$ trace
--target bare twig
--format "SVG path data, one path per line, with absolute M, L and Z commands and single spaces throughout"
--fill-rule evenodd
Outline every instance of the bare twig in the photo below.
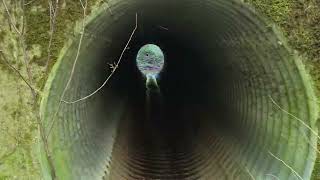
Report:
M 288 115 L 292 117 L 297 120 L 304 126 L 307 128 L 320 140 L 320 138 L 317 132 L 315 131 L 302 120 L 296 116 L 292 114 L 284 109 L 280 107 L 281 106 L 277 104 L 274 99 L 270 96 L 269 97 L 274 105 L 282 111 Z
M 103 0 L 106 4 L 109 12 L 111 16 L 112 15 L 113 17 L 113 13 L 110 6 L 109 7 L 109 2 L 106 1 L 108 0 Z M 106 10 L 106 9 L 105 8 L 105 10 Z
M 32 74 L 29 66 L 29 59 L 27 54 L 25 42 L 23 33 L 20 37 L 20 42 L 23 52 L 23 57 L 24 61 L 27 74 L 28 78 L 30 84 L 33 84 Z M 32 93 L 34 97 L 35 99 L 37 94 L 34 90 L 35 89 L 33 89 Z
M 48 129 L 47 138 L 49 137 L 55 123 L 57 114 L 59 113 L 64 97 L 67 90 L 68 89 L 71 82 L 73 78 L 73 76 L 75 69 L 79 56 L 82 43 L 83 37 L 85 33 L 85 22 L 87 7 L 87 0 L 83 3 L 83 1 L 81 0 L 79 0 L 81 5 L 83 9 L 83 15 L 82 24 L 79 42 L 75 59 L 71 70 L 69 78 L 60 98 L 57 110 L 56 109 L 55 113 L 52 118 L 52 122 Z
M 30 4 L 36 1 L 37 0 L 32 0 L 26 3 L 24 3 L 25 6 Z
M 270 176 L 276 179 L 276 180 L 280 180 L 278 177 L 272 174 L 266 174 L 266 176 Z
M 299 130 L 299 126 L 297 124 L 296 127 L 301 133 L 301 135 L 302 133 L 304 137 L 309 145 L 316 151 L 318 151 L 316 152 L 320 154 L 320 150 L 318 150 L 318 148 L 310 142 L 310 141 L 307 135 L 300 129 Z M 288 141 L 286 136 L 285 138 L 283 135 L 280 136 Z
M 163 26 L 159 26 L 161 25 L 157 26 L 161 29 L 168 31 L 169 29 Z
M 25 14 L 25 8 L 24 3 L 25 5 L 25 0 L 23 0 L 21 1 L 22 13 L 22 27 L 21 31 L 23 35 L 25 32 L 25 21 L 26 23 Z
M 28 85 L 31 90 L 33 99 L 33 105 L 34 107 L 32 108 L 36 117 L 37 118 L 35 118 L 38 124 L 40 133 L 41 139 L 44 144 L 45 155 L 46 155 L 49 164 L 49 168 L 51 173 L 52 179 L 57 179 L 54 165 L 49 148 L 48 142 L 46 137 L 45 134 L 45 129 L 43 124 L 42 124 L 40 115 L 37 109 L 37 94 L 36 90 L 32 87 L 32 72 L 30 71 L 29 64 L 29 60 L 26 48 L 24 36 L 24 29 L 25 25 L 24 10 L 25 10 L 24 5 L 24 0 L 22 2 L 23 16 L 22 29 L 20 32 L 16 26 L 16 22 L 13 19 L 7 6 L 5 2 L 5 0 L 2 0 L 2 4 L 3 3 L 7 13 L 10 24 L 10 28 L 12 26 L 18 36 L 21 48 L 22 48 L 23 54 L 23 59 L 25 64 L 26 70 L 28 76 L 28 80 L 25 79 L 19 71 L 6 60 L 4 55 L 2 54 L 7 65 L 12 69 L 17 72 L 24 82 Z
M 251 179 L 254 180 L 255 180 L 254 176 L 252 174 L 246 166 L 245 168 L 247 172 L 250 176 Z
M 16 23 L 12 17 L 10 12 L 8 8 L 6 2 L 5 4 L 5 0 L 2 0 L 2 2 L 5 8 L 6 12 L 8 16 L 8 19 L 11 25 L 11 27 L 12 25 L 14 29 L 19 36 L 21 36 L 21 33 L 16 26 Z
M 1 55 L 3 60 L 7 65 L 8 66 L 19 75 L 19 76 L 31 90 L 31 91 L 35 91 L 39 92 L 41 91 L 37 90 L 33 87 L 32 86 L 24 77 L 20 72 L 18 69 L 17 69 L 12 65 L 10 63 L 6 58 L 2 51 L 0 49 L 0 53 Z
M 317 147 L 312 144 L 309 140 L 309 139 L 305 133 L 300 129 L 299 128 L 299 127 L 296 123 L 296 128 L 301 132 L 308 143 L 308 144 L 320 154 L 320 152 Z M 271 97 L 270 97 L 274 104 L 276 104 L 279 109 L 281 107 L 276 103 L 275 102 Z M 284 139 L 285 137 L 281 135 Z M 282 107 L 281 109 L 283 110 Z
M 65 87 L 61 97 L 61 101 L 62 101 L 67 90 L 68 89 L 71 82 L 73 78 L 73 76 L 75 69 L 79 56 L 82 43 L 84 33 L 85 29 L 85 22 L 86 14 L 87 4 L 87 0 L 85 0 L 85 4 L 80 0 L 81 5 L 83 9 L 83 13 L 82 28 L 79 42 L 76 55 L 72 68 L 68 81 Z
M 303 178 L 291 167 L 285 162 L 281 159 L 279 158 L 269 151 L 268 151 L 270 155 L 274 157 L 276 159 L 281 162 L 288 168 L 301 180 L 303 180 Z
M 55 27 L 56 19 L 58 11 L 59 5 L 59 0 L 56 0 L 55 5 L 53 5 L 52 0 L 48 0 L 49 8 L 50 22 L 50 26 L 49 41 L 47 49 L 47 59 L 45 67 L 45 72 L 47 72 L 50 61 L 51 55 L 51 49 L 53 37 L 53 35 L 55 31 Z
M 128 47 L 129 44 L 137 28 L 137 13 L 136 15 L 136 23 L 135 27 L 132 32 L 129 39 L 122 52 L 117 62 L 117 63 L 111 65 L 109 64 L 112 69 L 111 72 L 107 78 L 101 86 L 97 89 L 88 95 L 77 100 L 73 101 L 68 101 L 62 100 L 63 102 L 68 104 L 72 104 L 85 100 L 89 98 L 95 94 L 99 91 L 106 85 L 110 78 L 111 78 L 121 62 L 122 58 L 124 54 L 124 53 Z
M 5 2 L 5 0 L 2 0 L 2 2 L 6 10 L 7 14 L 9 18 L 8 18 L 11 25 L 14 29 L 17 34 L 18 34 L 20 45 L 23 51 L 23 57 L 26 69 L 27 74 L 28 76 L 30 86 L 31 85 L 32 85 L 32 75 L 29 67 L 29 63 L 28 56 L 26 50 L 25 42 L 24 37 L 24 33 L 18 30 L 17 26 L 16 28 L 16 23 L 13 19 L 7 6 Z M 33 87 L 31 90 L 31 91 L 34 98 L 35 98 L 37 94 Z M 24 30 L 24 21 L 23 19 L 22 26 L 22 30 Z
M 115 71 L 118 67 L 115 61 L 114 63 L 110 63 L 108 64 L 110 69 L 112 70 L 110 71 Z

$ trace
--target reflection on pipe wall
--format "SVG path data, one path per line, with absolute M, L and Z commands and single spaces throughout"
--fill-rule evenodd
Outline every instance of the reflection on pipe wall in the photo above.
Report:
M 311 82 L 300 59 L 288 48 L 273 25 L 242 3 L 234 0 L 178 0 L 174 1 L 166 0 L 109 0 L 110 13 L 103 6 L 91 17 L 86 26 L 78 61 L 71 84 L 66 93 L 65 99 L 72 101 L 88 95 L 102 84 L 110 72 L 109 64 L 117 61 L 135 26 L 135 14 L 138 13 L 138 28 L 123 57 L 120 66 L 104 88 L 89 99 L 73 104 L 62 104 L 51 134 L 49 143 L 57 173 L 58 179 L 110 179 L 114 180 L 127 179 L 162 179 L 166 180 L 185 179 L 235 179 L 244 180 L 252 178 L 259 179 L 310 179 L 316 155 L 317 134 L 316 121 L 318 117 L 318 111 Z M 40 110 L 48 125 L 57 109 L 60 97 L 67 82 L 78 47 L 78 36 L 62 55 L 52 71 L 46 85 L 46 94 Z M 161 93 L 151 91 L 147 100 L 144 77 L 136 66 L 136 54 L 144 44 L 157 44 L 163 51 L 166 59 L 165 66 L 158 81 Z M 46 160 L 42 158 L 45 179 L 50 179 Z

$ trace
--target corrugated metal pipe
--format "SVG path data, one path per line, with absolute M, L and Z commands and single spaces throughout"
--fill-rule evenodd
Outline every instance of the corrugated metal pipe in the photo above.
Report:
M 49 138 L 49 146 L 58 179 L 95 180 L 103 179 L 120 180 L 156 180 L 210 180 L 237 179 L 241 180 L 258 179 L 305 180 L 310 179 L 316 157 L 318 107 L 310 79 L 301 60 L 288 46 L 275 26 L 242 2 L 232 0 L 113 0 L 98 10 L 88 19 L 73 77 L 64 97 L 65 101 L 74 101 L 89 94 L 101 86 L 111 72 L 109 64 L 117 61 L 135 26 L 135 18 L 137 13 L 137 29 L 124 54 L 119 67 L 106 85 L 91 98 L 72 104 L 62 103 L 56 117 L 52 118 L 57 110 L 60 98 L 69 78 L 77 51 L 80 35 L 76 36 L 55 65 L 49 77 L 41 107 L 41 113 L 48 125 L 55 119 L 54 125 Z M 139 49 L 147 43 L 156 44 L 162 49 L 165 57 L 165 64 L 158 80 L 160 91 L 151 91 L 147 97 L 144 77 L 139 71 L 136 64 L 136 56 Z M 42 162 L 45 178 L 50 179 L 47 160 L 42 157 Z

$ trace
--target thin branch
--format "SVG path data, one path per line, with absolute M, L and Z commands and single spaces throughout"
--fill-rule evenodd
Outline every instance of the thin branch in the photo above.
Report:
M 85 2 L 85 4 L 83 4 L 82 0 L 80 0 L 81 5 L 83 9 L 83 13 L 82 28 L 79 42 L 76 55 L 75 60 L 73 64 L 71 72 L 67 83 L 65 87 L 61 97 L 60 100 L 61 101 L 62 101 L 67 90 L 68 89 L 71 82 L 73 78 L 73 76 L 77 62 L 78 61 L 81 47 L 84 33 L 85 29 L 85 24 L 86 12 L 87 4 L 87 0 Z
M 272 174 L 266 174 L 266 176 L 270 176 L 276 179 L 276 180 L 280 180 L 281 179 L 276 176 Z
M 85 0 L 85 3 L 82 2 L 82 0 L 80 0 L 80 3 L 83 9 L 82 30 L 81 28 L 81 30 L 79 42 L 75 59 L 71 70 L 69 78 L 60 98 L 57 110 L 56 111 L 52 118 L 52 122 L 50 126 L 48 131 L 47 138 L 48 138 L 52 130 L 56 120 L 56 117 L 60 110 L 65 94 L 73 78 L 73 76 L 75 69 L 79 56 L 82 43 L 83 38 L 85 31 L 85 22 L 87 6 L 87 0 Z
M 113 17 L 113 13 L 110 6 L 109 7 L 109 2 L 108 4 L 107 0 L 103 0 L 106 4 L 109 12 Z M 106 9 L 105 8 L 105 10 L 106 10 Z
M 285 162 L 279 158 L 269 151 L 268 151 L 270 155 L 274 157 L 276 159 L 281 162 L 288 168 L 301 180 L 303 180 L 303 178 L 291 167 Z
M 4 0 L 2 0 L 9 18 L 8 18 L 11 25 L 10 27 L 13 26 L 17 34 L 18 34 L 20 45 L 23 51 L 23 57 L 29 81 L 29 82 L 24 78 L 23 77 L 19 71 L 8 63 L 7 64 L 15 71 L 19 74 L 19 75 L 27 84 L 31 90 L 33 99 L 33 105 L 34 107 L 32 108 L 35 114 L 36 118 L 36 120 L 39 126 L 40 134 L 42 140 L 44 144 L 44 148 L 45 152 L 49 165 L 49 166 L 51 173 L 52 179 L 57 179 L 54 165 L 50 152 L 47 139 L 45 135 L 45 132 L 43 124 L 42 124 L 40 115 L 36 108 L 37 106 L 37 99 L 36 95 L 37 95 L 36 91 L 32 86 L 32 73 L 30 70 L 29 65 L 29 61 L 26 49 L 25 41 L 24 36 L 24 28 L 25 24 L 24 11 L 24 0 L 22 1 L 23 3 L 22 5 L 23 13 L 22 32 L 20 32 L 16 26 L 15 22 L 14 22 L 10 13 Z
M 19 37 L 19 40 L 21 47 L 23 51 L 23 55 L 26 68 L 27 76 L 28 74 L 29 84 L 32 84 L 32 75 L 29 66 L 29 61 L 28 56 L 26 51 L 26 47 L 24 37 L 24 33 L 21 33 L 16 26 L 16 22 L 14 22 L 9 10 L 5 2 L 5 0 L 2 0 L 4 6 L 6 10 L 7 14 L 8 15 L 10 24 L 14 27 L 15 30 Z M 31 88 L 32 94 L 35 99 L 37 94 L 33 88 Z M 23 19 L 22 28 L 23 26 L 22 30 L 23 28 L 24 30 L 24 21 Z
M 100 87 L 88 95 L 77 100 L 73 101 L 69 101 L 61 100 L 65 103 L 68 104 L 72 104 L 85 100 L 89 98 L 98 92 L 106 85 L 109 80 L 113 75 L 118 68 L 124 54 L 127 49 L 130 42 L 137 28 L 137 13 L 136 16 L 136 23 L 135 27 L 132 32 L 128 41 L 127 42 L 127 43 L 122 51 L 122 52 L 116 64 L 112 64 L 112 66 L 109 64 L 112 68 L 111 72 L 107 78 Z
M 37 0 L 32 0 L 26 3 L 24 3 L 24 6 L 26 6 L 36 1 Z
M 29 81 L 30 84 L 33 84 L 32 75 L 29 65 L 29 61 L 27 53 L 26 48 L 24 37 L 23 35 L 21 36 L 20 37 L 20 43 L 22 47 L 23 53 L 23 57 L 24 61 L 27 74 Z M 36 98 L 37 93 L 33 90 L 35 89 L 32 89 L 32 93 L 34 98 Z
M 22 27 L 21 31 L 23 35 L 25 32 L 25 20 L 26 22 L 25 17 L 25 8 L 24 3 L 25 5 L 25 0 L 23 0 L 21 1 L 22 13 Z
M 307 128 L 320 140 L 320 138 L 317 132 L 315 131 L 302 120 L 296 116 L 292 114 L 284 109 L 280 107 L 281 106 L 277 104 L 274 99 L 270 96 L 269 97 L 274 105 L 278 108 L 284 112 L 288 115 L 299 121 L 299 122 Z
M 296 124 L 295 123 L 296 128 L 301 132 L 306 140 L 310 146 L 320 154 L 320 152 L 317 147 L 312 144 L 309 140 L 308 136 L 300 129 L 299 130 L 299 126 Z M 286 139 L 285 137 L 281 135 L 282 137 Z M 275 102 L 274 100 L 273 102 Z M 280 107 L 279 105 L 278 107 Z
M 84 11 L 85 11 L 86 11 L 87 5 L 87 0 L 85 0 L 85 3 L 83 3 L 83 0 L 79 0 L 82 7 Z M 84 13 L 85 13 L 86 12 L 84 12 Z
M 250 176 L 252 180 L 255 180 L 254 176 L 252 174 L 246 166 L 245 168 L 247 172 Z
M 51 55 L 51 48 L 53 39 L 53 35 L 55 31 L 55 27 L 56 19 L 58 11 L 59 5 L 59 0 L 56 0 L 55 5 L 55 6 L 53 5 L 52 0 L 48 0 L 49 7 L 50 25 L 49 41 L 47 49 L 47 59 L 45 67 L 45 72 L 47 72 L 50 61 Z
M 169 29 L 163 26 L 159 25 L 158 27 L 161 29 L 168 31 Z
M 15 23 L 11 15 L 5 2 L 5 0 L 2 0 L 2 2 L 4 6 L 6 11 L 9 18 L 8 19 L 10 23 L 13 27 L 17 34 L 19 34 L 20 37 L 21 35 L 21 33 L 16 26 L 16 21 Z
M 8 66 L 20 76 L 20 77 L 31 90 L 33 91 L 34 89 L 32 86 L 24 77 L 20 72 L 19 70 L 14 67 L 14 66 L 10 64 L 1 50 L 0 49 L 0 53 L 1 55 L 3 60 L 7 66 Z

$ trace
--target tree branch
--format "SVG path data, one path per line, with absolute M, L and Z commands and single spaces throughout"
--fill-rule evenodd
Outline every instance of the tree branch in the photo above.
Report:
M 18 29 L 17 30 L 16 23 L 13 19 L 7 6 L 5 2 L 5 0 L 2 0 L 2 2 L 5 8 L 7 14 L 9 18 L 8 19 L 11 25 L 11 27 L 12 25 L 17 34 L 19 34 L 20 37 L 21 33 Z
M 269 154 L 276 159 L 281 162 L 288 168 L 301 180 L 303 180 L 303 179 L 294 169 L 281 159 L 279 158 L 269 151 Z
M 107 83 L 113 75 L 118 68 L 121 62 L 123 56 L 128 47 L 129 44 L 132 39 L 133 36 L 137 28 L 137 13 L 136 16 L 136 22 L 135 27 L 132 32 L 129 39 L 126 44 L 117 62 L 117 63 L 110 65 L 112 70 L 111 71 L 111 72 L 107 78 L 100 87 L 88 95 L 77 100 L 71 101 L 67 101 L 63 100 L 61 101 L 67 104 L 73 104 L 87 99 L 91 97 L 102 89 Z
M 36 91 L 32 86 L 32 73 L 30 70 L 29 65 L 29 61 L 25 43 L 24 34 L 25 21 L 24 14 L 24 0 L 22 1 L 23 19 L 22 25 L 22 29 L 20 32 L 16 26 L 16 22 L 13 19 L 7 6 L 5 2 L 5 0 L 2 0 L 2 4 L 3 3 L 7 13 L 9 22 L 10 23 L 10 27 L 12 26 L 18 36 L 21 48 L 22 48 L 23 54 L 23 59 L 25 64 L 26 70 L 28 76 L 28 80 L 26 80 L 20 72 L 20 71 L 10 64 L 5 57 L 4 54 L 1 53 L 8 66 L 16 72 L 21 78 L 29 87 L 31 90 L 32 95 L 33 99 L 33 109 L 36 120 L 39 126 L 40 134 L 42 142 L 43 140 L 44 146 L 44 150 L 48 161 L 52 179 L 57 179 L 54 164 L 51 156 L 47 139 L 45 135 L 45 129 L 43 123 L 42 125 L 41 117 L 38 111 L 37 110 L 37 95 Z
M 55 31 L 55 27 L 56 19 L 58 11 L 59 4 L 59 0 L 56 0 L 55 5 L 53 5 L 52 0 L 48 0 L 49 7 L 50 25 L 49 41 L 47 49 L 47 59 L 45 67 L 45 72 L 47 72 L 51 57 L 51 48 L 53 39 L 53 35 Z
M 12 65 L 10 63 L 6 58 L 5 55 L 4 55 L 2 50 L 0 50 L 0 53 L 5 64 L 18 74 L 19 76 L 25 83 L 30 89 L 32 91 L 38 91 L 34 89 L 36 88 L 31 87 L 33 86 L 24 78 L 24 76 L 20 73 L 21 72 L 17 69 Z
M 47 138 L 49 137 L 55 123 L 57 114 L 60 110 L 63 100 L 64 97 L 67 90 L 68 89 L 71 82 L 73 78 L 73 76 L 75 69 L 79 56 L 82 43 L 82 41 L 85 31 L 85 22 L 87 7 L 87 0 L 83 3 L 83 1 L 81 0 L 79 0 L 81 5 L 83 9 L 82 30 L 81 28 L 81 30 L 79 42 L 76 55 L 71 71 L 69 78 L 60 98 L 59 102 L 58 107 L 52 118 L 52 122 L 50 126 L 49 127 L 48 132 L 46 136 Z
M 317 132 L 315 131 L 309 126 L 301 119 L 291 113 L 284 109 L 279 105 L 276 103 L 274 99 L 270 96 L 269 97 L 274 105 L 282 111 L 291 117 L 295 119 L 299 122 L 304 126 L 310 130 L 310 132 L 312 132 L 320 141 L 320 138 Z

